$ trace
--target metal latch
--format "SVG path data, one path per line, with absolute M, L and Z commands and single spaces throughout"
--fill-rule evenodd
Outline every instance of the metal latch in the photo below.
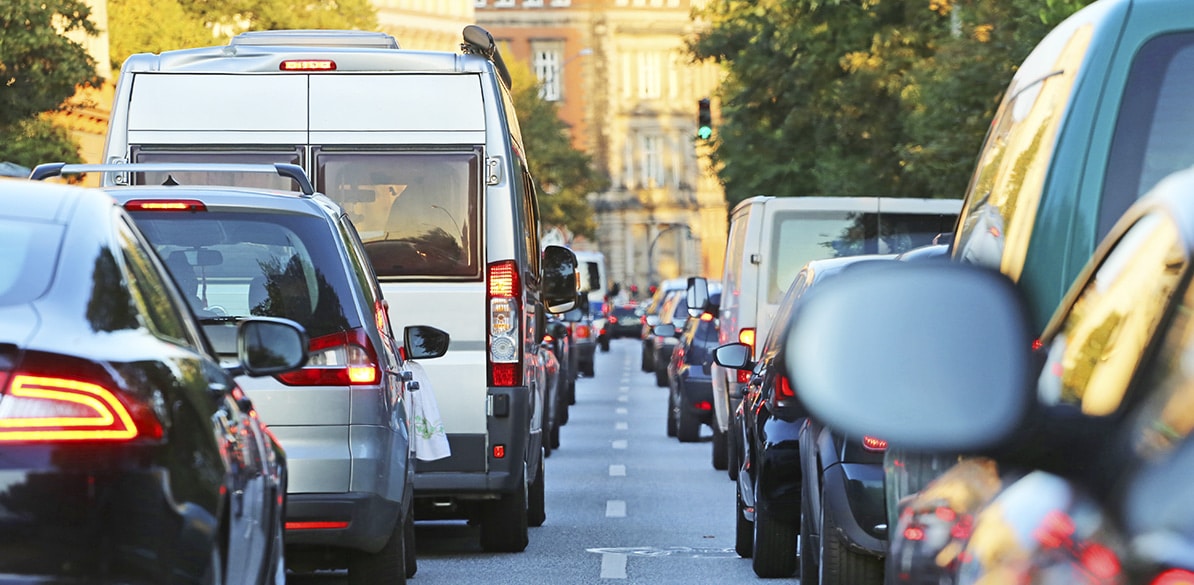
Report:
M 486 157 L 486 181 L 487 185 L 498 185 L 501 181 L 501 159 L 498 157 Z
M 750 263 L 756 265 L 761 264 L 761 254 L 751 254 L 749 258 Z

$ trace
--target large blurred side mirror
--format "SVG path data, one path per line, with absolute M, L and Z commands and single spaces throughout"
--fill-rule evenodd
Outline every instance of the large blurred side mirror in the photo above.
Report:
M 302 326 L 292 320 L 269 317 L 254 317 L 240 322 L 237 328 L 237 353 L 240 367 L 244 374 L 255 377 L 280 374 L 300 368 L 307 363 L 309 338 Z
M 694 317 L 698 317 L 708 309 L 709 300 L 709 296 L 707 280 L 702 277 L 688 277 L 686 295 L 687 311 L 690 316 Z
M 752 348 L 746 344 L 738 343 L 731 343 L 717 347 L 714 351 L 714 362 L 723 367 L 737 370 L 754 368 L 751 361 L 752 355 Z
M 677 330 L 674 324 L 661 324 L 653 327 L 653 334 L 660 337 L 671 337 L 676 336 Z
M 660 324 L 661 318 L 657 315 L 648 315 L 646 318 L 646 324 L 651 327 L 653 327 Z
M 575 254 L 567 248 L 561 246 L 549 245 L 543 251 L 541 266 L 541 296 L 543 304 L 549 313 L 557 314 L 565 312 L 572 308 L 577 300 L 577 270 L 578 264 Z
M 403 332 L 404 340 L 404 351 L 407 359 L 428 359 L 441 357 L 447 352 L 450 342 L 450 337 L 448 333 L 434 327 L 421 325 L 405 327 Z

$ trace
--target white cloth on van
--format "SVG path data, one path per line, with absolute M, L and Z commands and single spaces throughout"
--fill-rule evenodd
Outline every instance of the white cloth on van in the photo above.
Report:
M 413 360 L 408 360 L 404 366 L 413 374 L 413 381 L 418 381 L 418 390 L 408 393 L 413 413 L 413 440 L 416 458 L 425 461 L 432 461 L 449 457 L 451 453 L 449 444 L 431 383 L 422 366 Z

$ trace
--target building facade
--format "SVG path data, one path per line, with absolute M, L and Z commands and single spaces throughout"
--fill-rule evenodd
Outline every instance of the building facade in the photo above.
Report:
M 403 49 L 444 51 L 457 52 L 462 41 L 462 28 L 475 22 L 474 0 L 371 0 L 377 11 L 379 29 L 395 37 Z
M 665 279 L 693 275 L 720 277 L 727 236 L 727 211 L 724 193 L 709 163 L 704 144 L 696 136 L 699 99 L 712 96 L 720 78 L 717 65 L 691 63 L 684 49 L 685 40 L 699 29 L 691 16 L 695 0 L 474 0 L 477 22 L 487 28 L 510 49 L 506 58 L 528 62 L 543 84 L 542 96 L 559 103 L 562 118 L 571 127 L 574 144 L 592 155 L 596 163 L 611 179 L 611 189 L 589 196 L 599 224 L 595 242 L 572 242 L 575 248 L 597 249 L 605 254 L 610 281 L 642 290 Z

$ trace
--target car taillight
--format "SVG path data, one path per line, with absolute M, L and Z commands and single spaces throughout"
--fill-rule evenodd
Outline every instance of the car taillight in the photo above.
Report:
M 776 388 L 776 396 L 779 401 L 790 399 L 796 397 L 787 376 L 780 374 L 777 378 L 775 386 Z
M 740 330 L 738 338 L 738 341 L 750 347 L 752 357 L 754 356 L 755 344 L 755 334 L 756 330 L 753 328 L 745 328 Z
M 888 445 L 887 441 L 871 436 L 864 436 L 862 439 L 862 445 L 865 450 L 873 452 L 885 452 Z
M 1194 585 L 1194 572 L 1178 569 L 1172 569 L 1164 572 L 1159 575 L 1152 581 L 1150 585 Z
M 315 338 L 310 341 L 308 362 L 304 368 L 276 376 L 280 381 L 290 386 L 339 386 L 376 384 L 380 379 L 380 371 L 376 352 L 366 332 L 359 328 L 343 332 L 339 332 Z
M 130 401 L 127 405 L 115 391 L 103 385 L 78 379 L 15 373 L 11 378 L 7 391 L 0 396 L 0 442 L 37 442 L 90 441 L 105 442 L 128 441 L 140 438 L 159 439 L 163 432 L 160 422 L 149 408 Z
M 1098 543 L 1090 543 L 1084 547 L 1079 555 L 1083 567 L 1100 582 L 1109 582 L 1121 573 L 1121 564 L 1116 554 L 1109 548 Z
M 701 314 L 700 319 L 703 322 L 708 322 L 713 320 L 715 316 L 711 313 L 706 312 Z
M 904 529 L 903 535 L 906 540 L 915 542 L 924 540 L 925 534 L 923 528 L 916 526 L 910 526 Z
M 337 68 L 335 61 L 326 59 L 320 60 L 317 59 L 313 60 L 285 60 L 280 62 L 279 67 L 280 71 L 308 72 L 311 71 L 335 71 Z
M 125 203 L 123 207 L 128 211 L 132 212 L 139 211 L 188 211 L 193 212 L 206 211 L 206 206 L 202 201 L 190 199 L 169 199 L 167 200 L 155 199 L 153 200 L 131 200 Z
M 589 326 L 582 324 L 578 324 L 575 330 L 575 334 L 578 338 L 583 339 L 588 339 L 591 334 L 591 330 Z
M 517 264 L 513 261 L 503 261 L 490 264 L 488 268 L 489 350 L 488 360 L 491 386 L 516 386 L 521 384 L 521 355 L 518 323 L 520 319 L 518 302 L 522 294 Z

